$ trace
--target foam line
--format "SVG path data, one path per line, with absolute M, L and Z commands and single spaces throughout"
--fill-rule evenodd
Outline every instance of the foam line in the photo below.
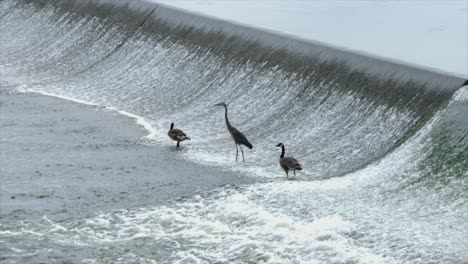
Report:
M 145 128 L 145 129 L 150 133 L 142 138 L 147 138 L 151 139 L 155 137 L 157 132 L 157 130 L 153 127 L 151 125 L 148 120 L 147 120 L 141 116 L 122 110 L 120 110 L 114 107 L 106 107 L 107 109 L 116 111 L 121 114 L 132 118 L 135 119 L 137 124 Z
M 20 88 L 19 91 L 26 93 L 35 93 L 47 96 L 53 97 L 70 101 L 90 106 L 96 106 L 103 107 L 108 110 L 115 111 L 122 115 L 135 119 L 136 123 L 142 127 L 150 133 L 143 137 L 142 138 L 152 139 L 156 137 L 157 131 L 153 126 L 151 126 L 150 122 L 143 117 L 123 110 L 120 110 L 114 107 L 108 106 L 102 106 L 98 104 L 91 102 L 71 97 L 41 91 L 25 88 Z
M 51 93 L 41 91 L 25 88 L 20 88 L 19 91 L 25 93 L 35 93 L 47 96 L 54 97 L 66 100 L 71 101 L 78 103 L 83 104 L 90 106 L 98 106 L 100 105 L 91 102 L 71 97 L 59 95 Z

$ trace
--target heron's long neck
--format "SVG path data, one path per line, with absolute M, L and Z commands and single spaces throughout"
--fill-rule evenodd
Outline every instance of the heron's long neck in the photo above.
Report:
M 282 151 L 280 157 L 281 158 L 283 158 L 285 154 L 285 149 L 283 145 L 282 147 Z
M 231 126 L 229 121 L 228 118 L 228 111 L 227 106 L 223 106 L 225 107 L 225 119 L 227 127 L 230 127 Z

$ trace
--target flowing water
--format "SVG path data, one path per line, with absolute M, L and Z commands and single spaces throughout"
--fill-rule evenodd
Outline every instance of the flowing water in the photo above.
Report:
M 189 160 L 271 181 L 236 188 L 224 187 L 173 205 L 98 212 L 88 218 L 57 224 L 48 218 L 0 227 L 1 252 L 13 260 L 32 254 L 43 257 L 49 254 L 75 254 L 81 263 L 431 263 L 468 263 L 468 118 L 468 90 L 460 87 L 463 81 L 457 78 L 335 50 L 315 44 L 203 18 L 149 3 L 110 1 L 6 1 L 0 2 L 0 71 L 2 88 L 42 93 L 104 106 L 137 116 L 149 131 L 144 144 L 169 145 L 165 135 L 171 121 L 183 129 L 193 138 L 183 156 Z M 225 128 L 223 109 L 212 106 L 222 101 L 229 103 L 230 122 L 244 133 L 254 145 L 253 150 L 245 150 L 246 164 L 235 162 L 235 147 Z M 283 141 L 287 152 L 300 160 L 304 168 L 296 181 L 287 181 L 278 164 L 279 149 L 274 147 Z

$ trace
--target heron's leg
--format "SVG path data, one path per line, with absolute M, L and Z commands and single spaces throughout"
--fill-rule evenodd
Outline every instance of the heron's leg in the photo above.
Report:
M 238 159 L 238 145 L 236 144 L 235 143 L 236 147 L 236 162 Z
M 176 147 L 179 148 L 179 145 L 180 141 L 177 141 L 177 143 Z
M 243 160 L 244 164 L 245 162 L 243 150 L 240 144 L 239 146 L 241 150 Z

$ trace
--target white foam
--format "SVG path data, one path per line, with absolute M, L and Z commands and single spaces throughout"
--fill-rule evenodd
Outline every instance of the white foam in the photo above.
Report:
M 47 96 L 54 97 L 74 102 L 91 106 L 100 106 L 97 104 L 92 102 L 86 101 L 79 99 L 62 95 L 41 91 L 27 88 L 24 86 L 22 86 L 17 89 L 19 92 L 28 93 L 34 93 L 41 94 Z
M 150 133 L 143 138 L 153 139 L 156 137 L 157 131 L 151 124 L 149 121 L 141 116 L 128 112 L 124 110 L 120 110 L 114 107 L 107 107 L 107 109 L 116 111 L 121 114 L 135 119 L 137 124 L 145 128 L 145 129 Z
M 47 221 L 32 230 L 23 229 L 23 234 L 32 238 L 40 236 L 52 241 L 82 245 L 133 243 L 144 237 L 147 246 L 157 248 L 168 247 L 177 249 L 177 253 L 170 256 L 167 263 L 211 263 L 215 261 L 222 263 L 318 263 L 334 260 L 341 263 L 349 262 L 364 263 L 381 263 L 388 259 L 373 253 L 371 249 L 355 244 L 348 234 L 355 229 L 355 225 L 337 214 L 318 216 L 313 219 L 300 219 L 263 207 L 255 202 L 254 197 L 236 192 L 228 194 L 223 192 L 215 196 L 205 199 L 198 197 L 193 200 L 178 204 L 171 208 L 163 206 L 159 207 L 117 211 L 99 214 L 75 223 L 66 223 L 68 228 L 56 230 L 54 223 Z M 130 255 L 122 257 L 128 261 L 135 257 Z M 158 258 L 157 253 L 151 257 Z
M 468 85 L 466 86 L 464 86 L 457 91 L 454 95 L 452 99 L 452 102 L 468 102 Z

